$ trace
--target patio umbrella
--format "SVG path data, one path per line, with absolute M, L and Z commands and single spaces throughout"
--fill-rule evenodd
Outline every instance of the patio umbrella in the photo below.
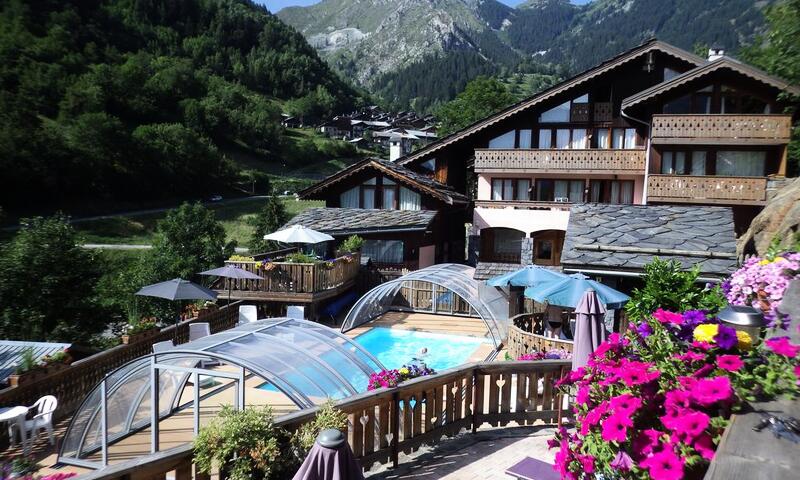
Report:
M 536 265 L 528 265 L 523 268 L 497 277 L 492 278 L 486 281 L 487 285 L 496 287 L 511 286 L 532 287 L 548 282 L 555 282 L 568 277 L 565 274 Z
M 289 227 L 270 234 L 264 235 L 264 240 L 271 240 L 283 243 L 296 244 L 313 244 L 335 240 L 332 236 L 326 234 L 300 225 L 293 225 Z
M 568 276 L 554 283 L 548 283 L 537 286 L 525 288 L 524 295 L 539 302 L 571 308 L 575 308 L 586 290 L 592 288 L 601 302 L 609 309 L 616 309 L 621 307 L 628 301 L 630 297 L 614 289 L 596 281 L 590 279 L 584 275 L 577 273 Z
M 342 433 L 338 430 L 329 429 L 321 432 L 317 440 L 299 469 L 294 476 L 292 480 L 364 480 L 362 469 L 352 452 Z
M 146 286 L 142 288 L 134 295 L 161 298 L 174 301 L 177 300 L 214 300 L 218 297 L 215 292 L 192 282 L 179 278 Z
M 238 267 L 231 265 L 226 265 L 226 266 L 201 272 L 198 274 L 206 276 L 214 276 L 232 279 L 246 279 L 261 280 L 260 276 Z M 231 286 L 229 282 L 228 287 L 228 304 L 230 304 L 231 298 Z
M 576 319 L 575 323 L 574 344 L 572 363 L 573 370 L 586 365 L 590 354 L 595 351 L 600 344 L 606 340 L 606 329 L 603 321 L 606 309 L 598 298 L 594 289 L 590 288 L 585 291 L 575 309 Z

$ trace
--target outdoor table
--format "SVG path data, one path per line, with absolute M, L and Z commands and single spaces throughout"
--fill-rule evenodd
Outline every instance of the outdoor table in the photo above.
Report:
M 553 468 L 553 465 L 530 457 L 525 457 L 524 459 L 507 469 L 505 473 L 519 480 L 559 480 L 560 476 Z
M 10 444 L 13 446 L 15 443 L 15 438 L 11 422 L 16 422 L 20 434 L 21 442 L 26 453 L 28 446 L 25 431 L 25 418 L 29 409 L 25 406 L 16 406 L 14 407 L 6 407 L 0 408 L 0 423 L 8 423 L 8 431 Z

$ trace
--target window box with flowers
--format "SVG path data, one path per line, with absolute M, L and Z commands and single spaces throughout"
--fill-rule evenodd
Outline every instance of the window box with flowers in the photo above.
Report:
M 71 361 L 71 358 L 69 354 L 66 350 L 62 350 L 51 355 L 46 356 L 42 358 L 40 363 L 46 371 L 48 375 L 68 368 Z
M 160 331 L 156 323 L 155 319 L 149 318 L 147 319 L 142 319 L 134 323 L 127 325 L 125 332 L 121 337 L 122 343 L 126 345 L 140 342 L 156 336 Z
M 404 381 L 423 376 L 427 376 L 435 374 L 435 370 L 423 365 L 409 364 L 411 365 L 404 365 L 398 369 L 386 369 L 376 373 L 371 374 L 368 381 L 368 391 L 384 388 L 394 388 Z
M 8 382 L 11 387 L 16 387 L 32 383 L 47 375 L 47 373 L 41 364 L 37 362 L 32 348 L 26 348 L 22 353 L 18 364 L 13 374 L 8 377 Z

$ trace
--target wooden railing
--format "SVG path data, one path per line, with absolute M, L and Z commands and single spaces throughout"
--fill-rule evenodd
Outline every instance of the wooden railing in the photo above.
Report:
M 500 173 L 520 170 L 544 172 L 601 173 L 644 174 L 646 153 L 644 149 L 632 149 L 628 150 L 614 149 L 475 149 L 475 172 L 493 172 Z
M 560 422 L 562 398 L 553 384 L 570 371 L 571 361 L 554 360 L 550 361 L 474 363 L 406 382 L 395 388 L 367 392 L 338 402 L 336 407 L 348 415 L 347 437 L 349 445 L 365 469 L 376 463 L 391 463 L 397 467 L 400 452 L 408 453 L 418 450 L 422 444 L 434 444 L 463 430 L 474 432 L 484 424 L 502 427 L 513 422 L 517 425 L 530 425 L 535 423 L 556 424 Z M 103 480 L 121 479 L 130 480 L 164 478 L 168 472 L 175 471 L 174 480 L 192 479 L 192 445 L 187 444 L 172 449 L 110 466 L 79 478 Z M 317 407 L 279 417 L 275 424 L 292 432 L 315 417 Z
M 777 144 L 788 143 L 791 131 L 791 115 L 784 115 L 690 114 L 685 115 L 653 115 L 651 133 L 653 143 L 681 143 L 688 140 L 707 140 L 716 143 L 773 143 Z
M 360 254 L 356 253 L 351 255 L 339 257 L 330 262 L 306 263 L 294 263 L 277 261 L 268 263 L 266 267 L 261 261 L 226 261 L 227 264 L 236 266 L 260 276 L 261 280 L 231 279 L 220 279 L 213 287 L 222 290 L 262 292 L 301 293 L 315 293 L 339 287 L 352 280 L 357 276 L 360 264 Z
M 524 210 L 557 210 L 568 211 L 573 203 L 569 202 L 531 201 L 525 200 L 474 200 L 474 206 L 480 208 L 491 208 L 495 209 L 506 208 L 510 208 Z
M 152 345 L 158 342 L 171 340 L 177 344 L 188 342 L 190 324 L 198 322 L 206 322 L 210 324 L 211 334 L 234 327 L 238 319 L 238 309 L 240 301 L 213 312 L 164 328 L 157 334 L 132 344 L 117 346 L 75 362 L 66 368 L 28 384 L 0 391 L 0 406 L 31 405 L 44 395 L 55 395 L 59 403 L 55 413 L 55 420 L 67 417 L 72 414 L 92 389 L 97 386 L 105 375 L 120 366 L 134 359 L 152 352 Z
M 767 177 L 734 177 L 712 176 L 662 175 L 650 175 L 648 181 L 648 201 L 662 201 L 686 203 L 743 203 L 758 205 L 766 202 Z
M 522 355 L 536 351 L 538 352 L 556 349 L 562 349 L 571 352 L 573 351 L 573 342 L 569 340 L 564 340 L 542 336 L 543 330 L 544 314 L 540 313 L 531 314 L 526 313 L 515 316 L 511 319 L 506 346 L 509 356 L 513 359 L 519 358 Z M 564 320 L 568 321 L 569 317 L 568 314 Z

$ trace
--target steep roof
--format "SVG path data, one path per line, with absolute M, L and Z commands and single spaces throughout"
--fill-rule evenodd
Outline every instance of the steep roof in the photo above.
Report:
M 572 206 L 562 254 L 561 263 L 565 270 L 576 270 L 609 269 L 638 272 L 655 258 L 678 260 L 686 269 L 698 265 L 702 274 L 717 277 L 726 276 L 736 268 L 737 262 L 733 215 L 731 207 L 655 205 L 580 204 Z
M 705 59 L 691 53 L 658 40 L 653 39 L 603 62 L 598 65 L 529 98 L 513 105 L 485 119 L 479 121 L 459 131 L 444 137 L 398 160 L 403 165 L 426 156 L 446 146 L 483 130 L 511 116 L 526 110 L 595 78 L 600 75 L 641 57 L 652 51 L 659 51 L 679 59 L 698 66 L 707 63 Z
M 390 161 L 376 158 L 370 158 L 356 163 L 299 192 L 300 198 L 310 198 L 337 183 L 363 170 L 372 168 L 392 178 L 397 181 L 429 195 L 449 205 L 467 204 L 470 200 L 466 196 L 456 191 L 449 186 L 437 182 L 433 179 Z
M 303 211 L 288 222 L 283 228 L 298 224 L 331 235 L 349 235 L 391 231 L 399 232 L 418 231 L 423 231 L 427 229 L 437 214 L 436 210 L 389 210 L 342 208 L 312 208 Z
M 627 98 L 622 101 L 622 108 L 625 109 L 656 98 L 684 85 L 690 82 L 701 79 L 719 71 L 726 70 L 752 79 L 779 90 L 791 92 L 796 95 L 800 95 L 800 89 L 781 79 L 770 75 L 757 68 L 728 57 L 722 57 L 704 64 L 664 82 L 660 83 Z

